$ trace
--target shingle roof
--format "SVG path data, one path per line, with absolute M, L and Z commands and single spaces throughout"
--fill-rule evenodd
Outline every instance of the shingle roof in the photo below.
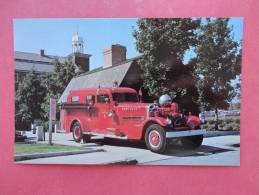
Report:
M 40 72 L 50 73 L 54 72 L 54 65 L 50 64 L 45 64 L 30 62 L 31 63 L 25 62 L 15 61 L 15 70 L 27 72 L 32 70 L 33 69 L 35 70 L 33 71 Z
M 54 70 L 54 66 L 52 63 L 52 62 L 55 58 L 59 60 L 62 64 L 63 63 L 68 59 L 65 57 L 59 56 L 47 55 L 41 56 L 40 54 L 34 53 L 24 52 L 16 51 L 14 52 L 15 66 L 15 70 L 26 71 L 30 71 L 34 66 L 35 71 L 42 72 L 53 72 Z
M 72 90 L 86 88 L 95 88 L 99 87 L 99 85 L 102 87 L 112 87 L 115 81 L 120 85 L 124 78 L 127 72 L 133 63 L 133 59 L 127 61 L 122 64 L 116 65 L 106 68 L 98 68 L 86 73 L 72 79 L 68 85 L 60 98 L 58 102 L 63 103 L 67 101 L 67 97 L 71 89 Z
M 42 56 L 39 54 L 35 53 L 25 52 L 15 51 L 14 56 L 15 59 L 22 60 L 29 60 L 48 63 L 51 63 L 53 59 L 57 58 L 61 63 L 66 62 L 64 61 L 68 58 L 66 57 L 61 56 L 47 55 Z

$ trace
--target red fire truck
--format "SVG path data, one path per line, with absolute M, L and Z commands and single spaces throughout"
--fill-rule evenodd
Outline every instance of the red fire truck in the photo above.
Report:
M 177 103 L 173 102 L 168 95 L 164 95 L 159 98 L 159 103 L 143 103 L 139 101 L 138 93 L 132 88 L 98 88 L 88 88 L 77 90 L 72 90 L 68 95 L 66 103 L 61 104 L 61 128 L 65 129 L 68 132 L 72 132 L 74 140 L 77 142 L 81 142 L 82 138 L 86 142 L 90 140 L 92 136 L 100 135 L 104 137 L 129 140 L 141 140 L 145 141 L 147 148 L 154 152 L 161 153 L 165 151 L 168 138 L 180 139 L 183 145 L 194 148 L 198 147 L 202 144 L 204 131 L 206 130 L 200 129 L 200 121 L 199 117 L 190 114 L 186 116 L 181 113 L 178 107 Z

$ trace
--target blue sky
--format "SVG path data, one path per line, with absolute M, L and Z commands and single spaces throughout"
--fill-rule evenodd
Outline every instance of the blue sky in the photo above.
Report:
M 72 36 L 78 33 L 84 40 L 85 44 L 84 49 L 85 53 L 91 54 L 92 56 L 90 60 L 90 70 L 103 65 L 102 64 L 102 49 L 112 44 L 121 44 L 127 47 L 127 58 L 131 58 L 139 55 L 135 48 L 134 38 L 132 36 L 133 26 L 135 26 L 137 20 L 136 18 L 124 19 L 80 19 L 63 19 L 14 19 L 14 51 L 20 51 L 38 53 L 40 49 L 44 49 L 46 54 L 64 56 L 69 55 L 72 51 L 71 42 Z M 231 18 L 230 25 L 233 26 L 234 39 L 238 41 L 242 40 L 243 22 L 242 18 Z M 183 61 L 186 63 L 193 54 L 193 52 L 187 52 Z

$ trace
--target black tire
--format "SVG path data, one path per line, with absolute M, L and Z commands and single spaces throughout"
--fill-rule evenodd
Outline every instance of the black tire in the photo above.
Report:
M 152 124 L 146 129 L 145 136 L 145 141 L 147 148 L 153 152 L 158 153 L 162 153 L 165 151 L 166 147 L 166 138 L 165 131 L 163 127 L 157 124 Z
M 73 138 L 75 142 L 80 143 L 82 139 L 83 136 L 81 126 L 79 122 L 75 122 L 73 125 L 71 130 L 73 134 Z
M 181 140 L 182 145 L 186 148 L 190 149 L 194 149 L 200 147 L 203 141 L 203 135 L 197 135 L 195 136 L 183 137 Z
M 91 136 L 89 135 L 83 135 L 82 138 L 83 139 L 83 143 L 89 143 L 91 140 Z

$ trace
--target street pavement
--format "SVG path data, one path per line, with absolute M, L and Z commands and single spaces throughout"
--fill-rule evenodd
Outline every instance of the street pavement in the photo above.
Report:
M 136 160 L 137 164 L 148 165 L 191 165 L 236 166 L 240 166 L 240 135 L 229 135 L 204 138 L 202 146 L 194 150 L 189 150 L 182 148 L 180 144 L 177 143 L 171 144 L 165 154 L 156 154 L 146 149 L 145 144 L 141 142 L 123 141 L 99 138 L 97 137 L 90 142 L 92 143 L 77 143 L 73 141 L 72 134 L 56 133 L 53 136 L 53 143 L 74 146 L 97 149 L 103 149 L 104 152 L 65 156 L 45 158 L 23 161 L 17 163 L 36 164 L 111 164 L 121 162 L 121 164 L 126 161 Z M 49 138 L 47 134 L 45 138 Z

